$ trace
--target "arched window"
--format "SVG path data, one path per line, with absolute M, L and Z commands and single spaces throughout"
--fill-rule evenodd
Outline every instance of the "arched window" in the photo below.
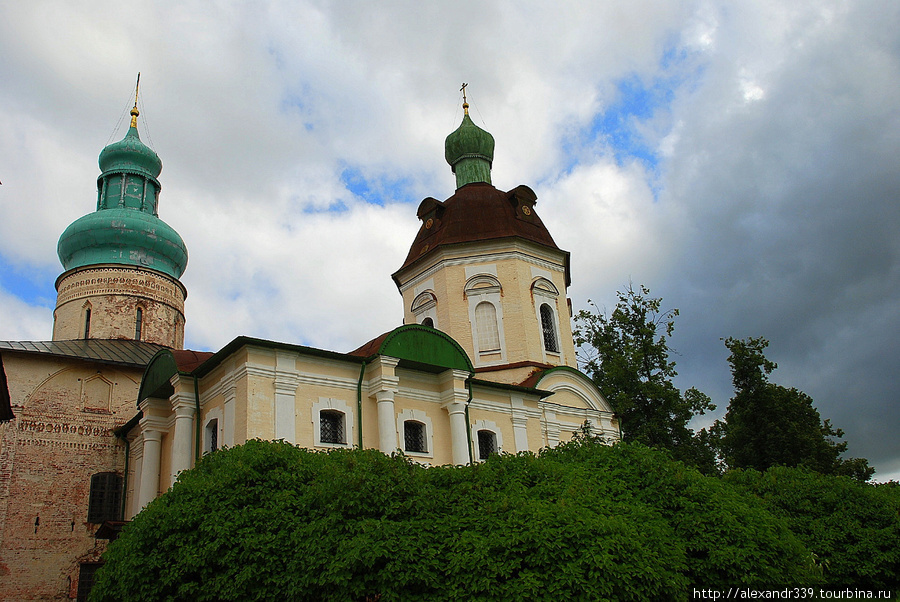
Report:
M 422 321 L 422 325 L 427 327 L 434 328 L 434 323 L 432 318 L 431 317 L 427 317 Z
M 546 351 L 555 353 L 559 353 L 558 337 L 556 333 L 555 322 L 552 308 L 545 303 L 540 306 L 540 314 L 544 345 Z
M 344 413 L 333 410 L 322 410 L 320 413 L 320 443 L 342 444 L 346 443 L 344 423 Z
M 142 308 L 138 307 L 136 311 L 135 334 L 134 339 L 137 341 L 141 341 L 142 331 L 143 311 Z
M 481 429 L 477 431 L 478 454 L 479 460 L 485 460 L 492 454 L 498 453 L 496 435 L 493 431 Z
M 427 451 L 426 442 L 426 429 L 424 423 L 413 420 L 408 420 L 404 422 L 404 451 L 423 453 Z
M 92 475 L 91 480 L 87 522 L 97 524 L 107 521 L 121 520 L 122 477 L 114 472 L 105 472 Z
M 89 305 L 85 310 L 84 333 L 84 339 L 90 338 L 91 314 L 91 308 Z
M 496 309 L 493 304 L 485 301 L 478 304 L 475 309 L 476 331 L 479 352 L 492 351 L 500 350 L 500 341 Z
M 205 429 L 206 431 L 206 437 L 205 452 L 210 453 L 216 451 L 218 448 L 218 419 L 213 419 L 208 421 Z

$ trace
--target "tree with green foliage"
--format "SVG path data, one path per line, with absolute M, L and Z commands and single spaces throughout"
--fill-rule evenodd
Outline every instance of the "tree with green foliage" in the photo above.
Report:
M 687 426 L 693 417 L 715 409 L 709 397 L 694 387 L 682 392 L 674 385 L 675 363 L 669 360 L 668 340 L 672 336 L 678 309 L 662 310 L 662 299 L 650 297 L 650 290 L 642 284 L 637 291 L 630 285 L 626 290 L 618 292 L 618 304 L 610 315 L 594 307 L 594 311 L 580 310 L 576 317 L 575 338 L 583 368 L 592 378 L 611 405 L 620 423 L 623 440 L 670 450 L 676 458 L 687 462 L 708 473 L 715 471 L 715 456 L 706 441 L 706 433 L 696 433 Z
M 824 474 L 843 474 L 864 481 L 869 479 L 874 472 L 865 459 L 840 459 L 841 454 L 847 449 L 847 443 L 834 440 L 843 437 L 843 431 L 833 428 L 829 420 L 822 421 L 809 396 L 795 388 L 788 388 L 768 382 L 768 376 L 778 365 L 767 359 L 763 353 L 769 342 L 763 338 L 750 338 L 743 340 L 728 338 L 724 343 L 731 353 L 728 360 L 731 366 L 735 393 L 729 405 L 724 421 L 718 421 L 713 430 L 718 439 L 718 445 L 725 463 L 732 468 L 751 468 L 762 472 L 773 466 L 804 466 Z
M 837 588 L 855 587 L 880 588 L 896 587 L 900 582 L 900 487 L 895 483 L 872 485 L 842 476 L 825 475 L 803 468 L 773 467 L 764 472 L 752 470 L 732 470 L 724 475 L 725 482 L 762 498 L 770 512 L 785 519 L 790 529 L 816 557 L 817 564 L 822 568 L 826 585 Z
M 396 600 L 686 600 L 691 586 L 782 583 L 807 584 L 817 579 L 808 551 L 758 500 L 644 446 L 621 443 L 611 447 L 586 437 L 537 454 L 496 455 L 477 465 L 423 468 L 401 455 L 390 457 L 373 450 L 306 451 L 283 442 L 254 441 L 205 456 L 194 469 L 182 472 L 174 486 L 137 515 L 105 553 L 106 564 L 99 572 L 90 600 L 377 600 L 384 602 Z

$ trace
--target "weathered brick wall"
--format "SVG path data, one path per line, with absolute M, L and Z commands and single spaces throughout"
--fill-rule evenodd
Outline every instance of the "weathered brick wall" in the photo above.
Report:
M 123 424 L 137 412 L 135 404 L 141 371 L 136 369 L 124 370 L 77 360 L 52 359 L 32 354 L 5 352 L 3 357 L 16 419 L 0 427 L 0 600 L 60 600 L 75 597 L 79 563 L 98 560 L 107 542 L 93 538 L 98 526 L 87 522 L 91 475 L 114 470 L 122 474 L 125 468 L 125 445 L 114 436 L 113 429 Z
M 91 307 L 90 338 L 113 339 L 135 339 L 136 313 L 140 307 L 143 315 L 140 340 L 156 343 L 179 349 L 183 348 L 185 289 L 180 282 L 168 276 L 148 270 L 116 265 L 106 266 L 94 266 L 73 270 L 61 276 L 57 283 L 58 295 L 54 319 L 53 340 L 65 340 L 85 338 L 85 307 Z

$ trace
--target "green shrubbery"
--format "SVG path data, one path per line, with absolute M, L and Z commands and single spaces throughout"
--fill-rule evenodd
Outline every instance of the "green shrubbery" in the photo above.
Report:
M 879 587 L 896 588 L 900 583 L 900 490 L 896 483 L 876 485 L 865 484 L 845 476 L 823 475 L 804 468 L 773 467 L 764 472 L 752 470 L 738 470 L 727 473 L 724 480 L 740 489 L 762 498 L 773 515 L 785 519 L 789 527 L 815 556 L 817 562 L 821 567 L 827 584 L 834 587 Z
M 142 511 L 111 546 L 92 595 L 94 600 L 188 599 L 193 600 L 460 600 L 586 599 L 595 600 L 683 600 L 692 586 L 788 584 L 816 584 L 822 579 L 810 551 L 787 527 L 802 532 L 777 510 L 769 513 L 761 499 L 718 478 L 706 477 L 661 453 L 639 445 L 604 446 L 588 437 L 541 453 L 497 456 L 475 466 L 422 468 L 402 456 L 389 457 L 372 450 L 312 452 L 283 443 L 255 441 L 206 456 L 195 469 L 182 473 L 174 487 Z

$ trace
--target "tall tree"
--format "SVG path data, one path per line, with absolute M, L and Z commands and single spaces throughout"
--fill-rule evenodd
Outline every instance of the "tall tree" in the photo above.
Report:
M 705 433 L 696 434 L 687 426 L 692 417 L 715 409 L 709 397 L 693 387 L 682 393 L 671 381 L 676 376 L 675 363 L 669 360 L 668 340 L 672 336 L 677 309 L 661 310 L 662 299 L 651 297 L 649 289 L 641 284 L 637 290 L 630 284 L 626 290 L 618 292 L 618 304 L 610 315 L 594 307 L 594 311 L 581 310 L 576 317 L 576 343 L 579 347 L 580 361 L 610 403 L 620 422 L 623 439 L 671 450 L 675 457 L 686 461 L 708 472 L 714 469 L 714 455 L 705 442 Z
M 728 338 L 724 343 L 731 353 L 728 360 L 731 365 L 735 394 L 729 405 L 724 422 L 717 422 L 714 429 L 719 438 L 719 445 L 724 462 L 731 468 L 751 468 L 762 471 L 772 466 L 803 466 L 824 474 L 842 474 L 866 481 L 874 472 L 865 459 L 840 459 L 841 454 L 847 449 L 847 443 L 835 441 L 843 436 L 843 430 L 833 428 L 829 420 L 823 422 L 810 397 L 795 388 L 788 388 L 768 382 L 768 376 L 778 365 L 767 359 L 763 353 L 768 344 L 765 338 L 750 338 L 743 340 Z

